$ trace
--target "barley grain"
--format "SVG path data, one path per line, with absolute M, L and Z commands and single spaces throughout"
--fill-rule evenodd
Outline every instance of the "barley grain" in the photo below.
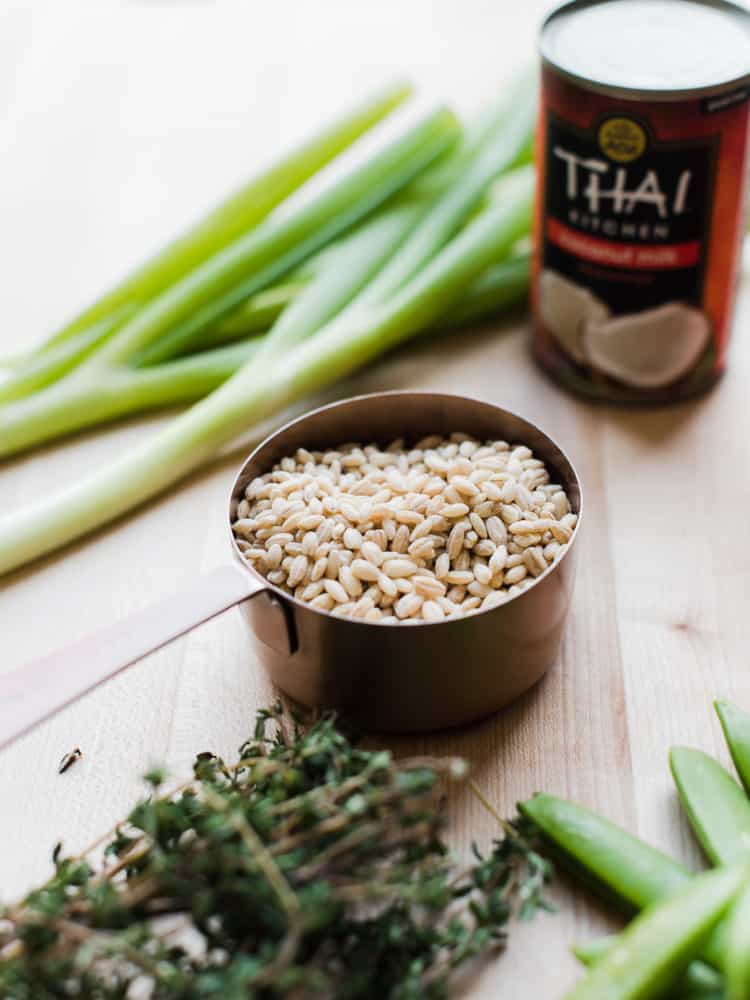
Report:
M 545 559 L 549 562 L 553 562 L 562 548 L 558 542 L 553 541 L 547 544 L 544 548 L 544 553 Z
M 412 592 L 406 594 L 398 600 L 394 606 L 394 610 L 398 619 L 405 619 L 415 616 L 421 608 L 424 600 L 420 595 Z
M 315 582 L 321 579 L 326 573 L 328 565 L 328 559 L 327 555 L 322 555 L 316 559 L 316 560 L 311 571 L 311 581 Z
M 521 592 L 565 551 L 578 522 L 566 495 L 527 446 L 499 441 L 480 442 L 458 431 L 448 439 L 430 434 L 409 451 L 399 439 L 384 448 L 352 442 L 324 452 L 301 448 L 247 485 L 232 526 L 242 555 L 271 581 L 317 609 L 368 621 L 403 622 L 433 621 L 495 607 Z
M 498 606 L 507 600 L 507 596 L 503 591 L 497 590 L 493 590 L 482 600 L 481 607 L 482 610 L 488 610 Z
M 499 517 L 492 515 L 487 520 L 488 537 L 497 545 L 503 544 L 506 540 L 507 536 L 507 529 L 503 520 Z
M 302 601 L 311 602 L 324 591 L 324 584 L 319 580 L 310 583 L 304 588 L 299 596 Z
M 564 492 L 560 490 L 554 493 L 551 497 L 551 502 L 553 506 L 555 517 L 559 520 L 563 518 L 570 510 L 568 499 Z
M 431 576 L 419 575 L 414 575 L 411 580 L 414 590 L 426 598 L 433 599 L 440 596 L 444 596 L 446 592 L 446 586 L 442 581 Z
M 429 539 L 418 539 L 417 541 L 410 544 L 407 551 L 409 555 L 418 560 L 430 560 L 434 558 L 435 552 L 435 547 L 433 541 Z
M 462 522 L 458 522 L 453 527 L 449 536 L 446 552 L 451 560 L 457 558 L 463 546 L 465 533 L 465 527 Z
M 524 564 L 532 577 L 538 576 L 547 569 L 547 562 L 541 547 L 537 546 L 533 546 L 525 550 L 524 555 Z
M 409 539 L 409 527 L 405 524 L 401 524 L 397 529 L 391 543 L 391 550 L 402 555 L 408 551 Z
M 309 514 L 300 519 L 297 525 L 297 527 L 305 531 L 314 530 L 322 523 L 324 519 L 322 514 Z
M 436 601 L 443 610 L 445 615 L 453 615 L 459 613 L 461 606 L 455 603 L 446 596 L 437 598 Z
M 300 521 L 305 517 L 305 510 L 295 510 L 281 525 L 281 530 L 285 532 L 296 531 L 299 526 Z
M 572 530 L 566 525 L 561 522 L 555 522 L 550 530 L 554 538 L 558 543 L 565 544 L 570 541 L 572 534 Z
M 473 510 L 469 515 L 469 519 L 474 530 L 479 538 L 484 539 L 488 538 L 488 531 L 485 522 L 481 516 Z
M 469 479 L 464 476 L 453 476 L 450 481 L 452 486 L 460 495 L 470 497 L 476 496 L 479 492 L 477 486 Z
M 350 527 L 345 529 L 342 538 L 344 545 L 351 550 L 359 550 L 361 547 L 363 542 L 363 538 L 360 532 L 356 528 Z
M 501 545 L 498 547 L 490 558 L 488 565 L 492 575 L 495 576 L 503 572 L 507 564 L 508 558 L 507 546 Z
M 435 621 L 440 621 L 444 619 L 444 611 L 440 604 L 432 600 L 425 600 L 421 608 L 422 618 L 426 621 L 434 622 Z
M 522 562 L 506 570 L 504 576 L 504 580 L 505 584 L 510 585 L 516 584 L 525 578 L 527 571 L 526 567 Z
M 509 532 L 513 535 L 536 534 L 544 532 L 546 530 L 552 530 L 558 525 L 556 521 L 549 519 L 538 519 L 534 520 L 522 519 L 511 523 L 508 528 Z
M 441 511 L 442 516 L 451 520 L 453 520 L 464 517 L 465 515 L 469 513 L 469 507 L 464 503 L 459 502 L 445 505 Z
M 358 580 L 377 582 L 380 576 L 380 572 L 376 564 L 365 559 L 354 559 L 351 565 L 351 571 Z
M 383 568 L 384 573 L 390 578 L 407 577 L 417 572 L 418 568 L 417 564 L 413 561 L 409 559 L 397 557 L 389 560 L 384 563 Z
M 460 552 L 453 565 L 453 570 L 468 570 L 471 564 L 471 557 L 468 551 L 464 549 Z
M 502 504 L 500 510 L 500 515 L 504 523 L 508 526 L 523 519 L 521 509 L 513 504 Z
M 342 585 L 350 597 L 356 598 L 362 595 L 362 586 L 360 581 L 353 573 L 349 566 L 342 566 L 339 575 L 339 581 Z
M 302 546 L 304 554 L 309 557 L 316 553 L 319 545 L 319 538 L 317 534 L 311 531 L 305 534 L 302 540 Z
M 324 586 L 327 593 L 338 603 L 345 603 L 349 601 L 349 596 L 343 586 L 338 579 L 330 579 L 326 578 L 324 581 Z
M 266 552 L 266 564 L 270 570 L 276 569 L 280 566 L 283 556 L 283 551 L 281 545 L 276 543 L 269 546 Z
M 444 580 L 450 570 L 450 555 L 446 552 L 442 552 L 437 558 L 435 565 L 435 574 L 438 579 Z
M 385 573 L 381 572 L 378 578 L 378 586 L 385 595 L 391 597 L 395 597 L 398 592 L 395 582 L 387 575 Z
M 287 581 L 287 585 L 293 589 L 304 579 L 309 567 L 309 563 L 306 555 L 302 554 L 296 556 L 289 571 L 289 575 Z
M 310 602 L 311 606 L 324 611 L 329 611 L 333 608 L 335 603 L 333 598 L 327 593 L 322 593 Z

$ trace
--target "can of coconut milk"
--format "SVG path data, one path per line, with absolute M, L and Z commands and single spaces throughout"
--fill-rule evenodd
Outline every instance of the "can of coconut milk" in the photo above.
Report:
M 537 139 L 538 180 L 535 221 L 535 257 L 532 281 L 535 357 L 546 371 L 570 388 L 603 400 L 646 403 L 676 400 L 705 390 L 724 370 L 742 239 L 746 228 L 745 199 L 750 83 L 750 12 L 726 0 L 574 0 L 559 7 L 548 17 L 541 32 L 542 90 Z

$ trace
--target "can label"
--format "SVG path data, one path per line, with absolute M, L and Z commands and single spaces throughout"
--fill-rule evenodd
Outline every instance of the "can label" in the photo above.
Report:
M 678 398 L 699 391 L 715 379 L 724 363 L 744 215 L 743 204 L 748 111 L 747 88 L 701 100 L 644 102 L 591 93 L 545 66 L 538 135 L 539 165 L 533 293 L 536 356 L 546 368 L 572 387 L 601 398 L 629 401 L 651 401 Z

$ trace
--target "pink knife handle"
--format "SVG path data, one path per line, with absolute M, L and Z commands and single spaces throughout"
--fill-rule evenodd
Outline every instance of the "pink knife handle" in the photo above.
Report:
M 40 659 L 0 676 L 0 749 L 30 729 L 118 672 L 218 614 L 265 589 L 262 582 L 233 564 L 227 564 L 200 577 L 189 591 L 177 594 Z

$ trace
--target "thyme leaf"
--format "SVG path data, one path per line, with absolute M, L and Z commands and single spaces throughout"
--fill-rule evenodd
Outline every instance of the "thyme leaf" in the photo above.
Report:
M 445 815 L 440 793 L 444 781 L 465 779 L 463 761 L 427 758 L 395 760 L 388 751 L 357 748 L 328 714 L 311 721 L 287 716 L 278 705 L 259 712 L 253 736 L 241 746 L 238 763 L 230 766 L 209 751 L 197 755 L 193 780 L 166 795 L 161 769 L 147 775 L 151 792 L 116 830 L 96 857 L 64 857 L 56 846 L 53 877 L 19 903 L 0 910 L 0 996 L 14 1000 L 48 1000 L 73 996 L 91 1000 L 242 1000 L 325 996 L 345 1000 L 374 997 L 396 1000 L 438 1000 L 449 995 L 457 970 L 471 960 L 490 955 L 504 944 L 510 918 L 527 918 L 546 904 L 543 891 L 553 873 L 522 826 L 504 823 L 501 838 L 463 867 L 450 855 L 442 838 Z

